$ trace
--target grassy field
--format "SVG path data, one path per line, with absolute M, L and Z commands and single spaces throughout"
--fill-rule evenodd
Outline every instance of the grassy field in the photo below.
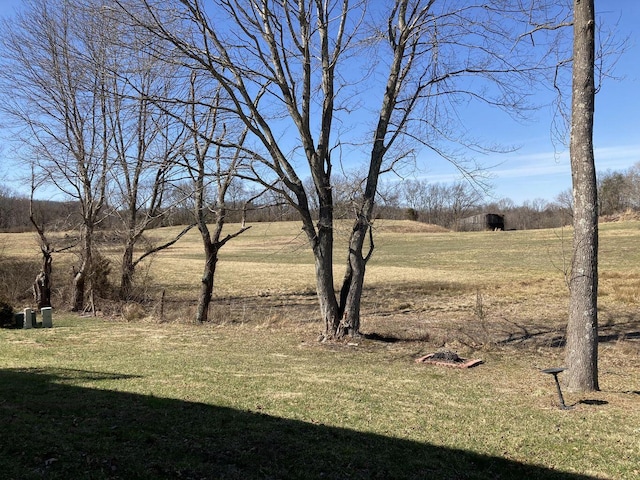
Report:
M 174 306 L 163 322 L 154 315 L 157 305 L 149 305 L 146 314 L 105 316 L 83 318 L 55 312 L 53 329 L 0 330 L 0 470 L 3 478 L 354 479 L 640 479 L 640 250 L 640 223 L 605 223 L 601 228 L 600 337 L 600 392 L 584 395 L 565 393 L 565 401 L 576 408 L 560 411 L 552 378 L 539 369 L 562 365 L 567 293 L 564 276 L 570 244 L 570 230 L 469 233 L 440 232 L 411 222 L 380 222 L 376 226 L 376 250 L 368 270 L 362 322 L 366 337 L 344 344 L 320 344 L 312 258 L 296 223 L 257 225 L 223 249 L 217 280 L 216 324 L 194 325 L 190 321 L 202 263 L 197 231 L 146 266 L 147 281 Z M 414 362 L 416 357 L 447 348 L 467 358 L 483 359 L 483 365 L 463 371 Z M 32 235 L 0 235 L 4 256 L 38 257 Z M 343 245 L 337 246 L 336 261 L 343 261 Z M 172 233 L 161 229 L 152 233 L 159 238 Z

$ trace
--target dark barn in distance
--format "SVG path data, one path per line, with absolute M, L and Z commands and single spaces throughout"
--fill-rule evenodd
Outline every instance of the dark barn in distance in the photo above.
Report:
M 458 231 L 484 231 L 505 230 L 504 216 L 502 215 L 490 213 L 480 214 L 465 218 L 458 221 Z

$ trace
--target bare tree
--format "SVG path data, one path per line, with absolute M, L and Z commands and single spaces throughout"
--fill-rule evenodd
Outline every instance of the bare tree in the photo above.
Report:
M 443 226 L 449 228 L 455 227 L 458 221 L 465 217 L 473 214 L 481 205 L 484 197 L 482 192 L 471 182 L 464 180 L 459 180 L 450 184 L 438 183 L 430 183 L 423 179 L 421 180 L 410 180 L 403 182 L 402 187 L 405 200 L 410 207 L 421 213 L 422 217 L 426 222 Z
M 105 67 L 108 53 L 105 41 L 109 33 L 109 25 L 77 8 L 72 0 L 27 0 L 24 12 L 3 24 L 2 85 L 4 97 L 3 108 L 22 129 L 20 139 L 27 146 L 31 161 L 38 168 L 36 172 L 78 204 L 81 212 L 81 245 L 78 265 L 74 267 L 72 308 L 76 311 L 83 311 L 86 289 L 91 290 L 91 278 L 95 228 L 104 217 L 107 177 L 110 165 L 108 160 L 111 135 L 106 118 L 108 82 L 108 71 Z
M 555 202 L 559 207 L 567 212 L 567 217 L 572 217 L 573 213 L 573 198 L 572 189 L 566 189 L 557 194 L 555 198 Z
M 566 380 L 569 389 L 576 391 L 589 391 L 598 390 L 598 337 L 597 304 L 598 282 L 598 234 L 597 187 L 593 143 L 593 130 L 595 95 L 595 38 L 596 26 L 593 0 L 574 0 L 574 28 L 570 152 L 573 192 L 573 254 L 569 281 L 570 295 L 569 319 L 567 329 L 566 362 L 568 369 Z
M 24 196 L 20 196 L 11 189 L 0 184 L 0 228 L 8 230 L 13 229 L 17 229 L 25 226 L 24 218 L 28 215 L 28 206 L 24 205 L 26 200 Z
M 403 202 L 411 211 L 416 212 L 416 219 L 419 218 L 418 212 L 422 211 L 426 211 L 426 200 L 427 196 L 426 194 L 429 184 L 425 180 L 409 179 L 402 182 L 400 186 L 402 193 L 402 198 Z M 434 222 L 428 221 L 426 223 L 432 223 Z
M 626 176 L 627 176 L 628 190 L 628 200 L 630 208 L 631 208 L 637 211 L 640 210 L 640 162 L 636 162 L 633 166 L 628 169 Z
M 45 307 L 51 307 L 52 266 L 54 249 L 46 233 L 44 220 L 38 221 L 34 208 L 34 194 L 36 190 L 35 176 L 32 174 L 29 219 L 38 234 L 42 258 L 41 269 L 34 280 L 33 289 L 34 298 L 38 309 Z
M 622 212 L 630 206 L 631 196 L 631 192 L 630 177 L 623 172 L 617 172 L 607 171 L 599 174 L 597 181 L 598 215 L 609 215 Z
M 180 175 L 177 161 L 188 138 L 183 122 L 176 118 L 175 105 L 164 100 L 176 94 L 177 80 L 182 72 L 177 68 L 172 68 L 151 55 L 144 49 L 144 45 L 153 40 L 148 33 L 126 24 L 116 10 L 110 8 L 105 10 L 104 5 L 99 2 L 82 7 L 111 24 L 110 35 L 107 40 L 110 44 L 108 98 L 106 114 L 112 137 L 110 152 L 113 164 L 110 177 L 110 195 L 113 215 L 119 219 L 122 231 L 123 248 L 121 264 L 119 296 L 122 301 L 132 299 L 134 275 L 137 265 L 149 255 L 169 247 L 190 230 L 194 225 L 187 226 L 176 237 L 160 245 L 148 247 L 138 255 L 135 251 L 147 230 L 158 224 L 161 218 L 169 213 L 171 205 L 167 200 L 165 194 L 175 175 Z
M 191 74 L 190 93 L 185 116 L 192 140 L 191 149 L 185 151 L 184 160 L 188 175 L 191 179 L 191 195 L 193 199 L 193 214 L 202 239 L 205 256 L 205 262 L 197 308 L 196 321 L 201 323 L 209 321 L 210 305 L 213 297 L 215 276 L 220 250 L 227 242 L 248 230 L 251 226 L 242 225 L 238 230 L 223 237 L 223 228 L 226 222 L 227 208 L 227 195 L 242 163 L 244 151 L 242 147 L 247 133 L 246 128 L 239 136 L 238 141 L 232 141 L 224 120 L 222 104 L 224 91 L 218 88 L 211 98 L 211 103 L 204 104 L 197 100 L 197 75 Z M 212 230 L 208 227 L 209 214 L 213 215 L 214 225 Z
M 546 49 L 532 49 L 518 41 L 517 32 L 540 20 L 534 17 L 543 7 L 536 1 L 536 8 L 524 9 L 521 1 L 489 0 L 468 6 L 439 0 L 390 0 L 366 10 L 371 1 L 320 1 L 218 0 L 206 3 L 201 0 L 176 0 L 172 2 L 137 0 L 139 9 L 128 8 L 131 16 L 174 50 L 155 53 L 189 58 L 195 68 L 204 72 L 224 89 L 230 101 L 228 108 L 246 125 L 253 158 L 254 180 L 278 192 L 297 210 L 315 258 L 316 286 L 326 339 L 359 334 L 361 301 L 366 265 L 373 252 L 372 224 L 381 174 L 400 168 L 402 162 L 413 160 L 418 149 L 426 147 L 465 168 L 449 146 L 454 144 L 478 150 L 480 146 L 457 131 L 456 103 L 477 101 L 518 114 L 527 108 L 526 92 L 517 86 L 529 85 L 543 71 Z M 353 224 L 347 255 L 347 269 L 337 297 L 333 277 L 334 211 L 333 168 L 348 157 L 366 157 L 359 183 L 361 194 L 352 207 Z M 314 184 L 307 190 L 301 172 L 309 172 Z M 355 111 L 366 112 L 366 120 L 350 116 Z
M 71 238 L 66 246 L 57 248 L 53 245 L 47 232 L 47 223 L 44 217 L 47 213 L 36 212 L 34 196 L 38 186 L 36 183 L 35 177 L 32 173 L 31 194 L 29 204 L 29 220 L 35 229 L 38 236 L 41 253 L 41 268 L 34 280 L 33 287 L 33 294 L 37 309 L 45 307 L 51 307 L 53 262 L 53 255 L 56 253 L 62 253 L 75 247 L 75 241 Z

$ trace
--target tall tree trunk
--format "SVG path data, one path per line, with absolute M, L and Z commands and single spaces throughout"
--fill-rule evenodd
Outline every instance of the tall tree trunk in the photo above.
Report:
M 347 265 L 340 293 L 340 314 L 341 318 L 340 331 L 340 336 L 358 336 L 360 333 L 360 311 L 366 268 L 366 259 L 363 254 L 363 249 L 367 231 L 369 231 L 369 221 L 366 216 L 360 215 L 353 228 L 349 243 L 349 247 Z
M 135 270 L 133 260 L 134 240 L 130 238 L 125 246 L 122 258 L 121 276 L 119 296 L 120 300 L 130 300 L 132 295 L 133 281 L 133 277 Z
M 313 245 L 313 249 L 315 264 L 315 268 L 317 295 L 320 307 L 322 318 L 325 326 L 324 339 L 332 339 L 338 336 L 340 324 L 340 316 L 338 310 L 338 305 L 335 293 L 333 274 L 333 228 L 322 227 L 318 227 L 317 236 Z
M 86 260 L 83 260 L 79 269 L 73 268 L 73 275 L 72 286 L 73 290 L 71 303 L 72 305 L 71 311 L 76 312 L 82 312 L 84 308 L 84 302 L 86 279 L 85 273 L 86 269 Z
M 371 154 L 371 159 L 361 207 L 354 224 L 350 238 L 347 267 L 340 294 L 341 335 L 356 336 L 360 334 L 360 324 L 361 302 L 367 263 L 373 252 L 374 247 L 371 227 L 376 195 L 382 163 L 386 152 L 383 142 L 388 125 L 388 119 L 391 113 L 391 99 L 385 97 L 383 112 L 379 120 L 374 143 Z M 366 256 L 363 254 L 364 244 L 368 231 L 370 235 L 370 249 Z
M 138 183 L 136 177 L 133 181 L 125 183 L 132 185 L 128 190 L 128 198 L 129 204 L 126 215 L 126 235 L 122 257 L 120 286 L 119 291 L 119 299 L 125 301 L 131 299 L 133 286 L 133 277 L 135 272 L 134 257 L 134 250 L 140 235 L 136 233 L 136 228 L 138 217 L 137 199 L 138 197 Z
M 569 389 L 573 391 L 598 391 L 598 340 L 597 301 L 598 279 L 598 221 L 596 176 L 593 146 L 593 126 L 595 95 L 594 71 L 595 29 L 594 0 L 574 0 L 574 37 L 570 152 L 573 187 L 574 215 L 573 220 L 574 231 L 572 264 L 569 282 L 570 294 L 569 319 L 567 329 L 566 362 L 568 370 L 565 380 Z
M 33 284 L 33 292 L 35 301 L 38 309 L 45 307 L 51 307 L 51 282 L 53 254 L 54 250 L 51 246 L 45 232 L 44 221 L 41 225 L 36 221 L 33 209 L 33 194 L 35 187 L 32 182 L 32 195 L 30 201 L 30 221 L 35 228 L 40 238 L 40 245 L 42 256 L 42 267 Z
M 92 272 L 93 228 L 91 225 L 83 225 L 83 239 L 81 257 L 82 260 L 79 268 L 73 268 L 73 280 L 72 285 L 73 289 L 72 298 L 72 311 L 77 312 L 82 312 L 84 308 L 85 295 L 87 288 L 92 289 L 90 276 Z
M 209 321 L 209 312 L 210 306 L 213 296 L 214 281 L 216 268 L 218 259 L 218 248 L 210 239 L 208 231 L 201 231 L 205 252 L 206 259 L 202 279 L 196 317 L 196 322 L 203 323 Z
M 311 170 L 314 174 L 314 183 L 321 186 L 317 189 L 318 197 L 318 215 L 317 228 L 314 227 L 313 219 L 304 190 L 300 188 L 298 192 L 298 210 L 302 218 L 303 230 L 306 234 L 314 255 L 316 285 L 316 289 L 322 320 L 324 324 L 324 340 L 332 340 L 341 337 L 341 316 L 335 290 L 333 263 L 334 229 L 333 193 L 330 181 L 330 170 L 326 171 L 322 168 L 316 168 L 324 162 L 315 162 L 316 169 Z
M 52 256 L 51 251 L 48 246 L 41 246 L 42 252 L 42 268 L 40 272 L 36 277 L 33 287 L 34 296 L 38 310 L 44 307 L 51 307 L 51 285 L 52 263 Z

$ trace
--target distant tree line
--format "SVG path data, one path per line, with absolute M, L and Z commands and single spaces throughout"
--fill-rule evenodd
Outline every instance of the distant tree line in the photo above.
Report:
M 0 184 L 0 231 L 5 232 L 21 232 L 30 231 L 34 228 L 29 219 L 30 213 L 30 200 L 28 196 L 19 194 Z M 46 222 L 51 225 L 52 230 L 64 231 L 71 230 L 75 222 L 77 222 L 77 207 L 74 202 L 58 201 L 34 200 L 33 207 Z
M 430 183 L 426 180 L 407 179 L 397 184 L 384 184 L 380 189 L 376 212 L 376 218 L 412 220 L 441 226 L 455 230 L 458 220 L 482 213 L 497 213 L 505 216 L 505 228 L 519 230 L 555 228 L 571 224 L 572 215 L 572 197 L 569 189 L 558 194 L 551 200 L 540 198 L 526 201 L 519 205 L 507 198 L 495 201 L 489 200 L 486 194 L 469 182 L 461 180 L 450 184 L 442 183 Z M 640 212 L 640 161 L 628 169 L 621 171 L 608 170 L 599 174 L 598 181 L 599 213 L 601 217 L 630 212 Z M 268 192 L 258 200 L 250 201 L 255 192 L 238 186 L 227 200 L 227 211 L 226 220 L 231 223 L 250 223 L 298 220 L 297 212 L 283 199 L 273 192 Z M 27 196 L 19 194 L 5 186 L 0 185 L 0 232 L 31 232 L 34 228 L 29 219 L 30 202 Z M 73 231 L 80 221 L 77 204 L 71 201 L 34 200 L 34 209 L 38 218 L 47 223 L 49 229 L 53 231 Z M 191 199 L 174 191 L 166 204 L 166 212 L 153 222 L 152 227 L 187 225 L 193 221 Z M 334 191 L 337 217 L 349 218 L 354 188 L 346 177 L 336 183 Z M 117 227 L 116 218 L 107 217 L 101 225 L 100 229 L 107 230 Z M 212 222 L 215 216 L 210 211 L 206 218 Z
M 598 193 L 599 215 L 614 215 L 618 213 L 629 211 L 640 211 L 640 162 L 638 162 L 625 171 L 614 171 L 608 170 L 598 176 Z

